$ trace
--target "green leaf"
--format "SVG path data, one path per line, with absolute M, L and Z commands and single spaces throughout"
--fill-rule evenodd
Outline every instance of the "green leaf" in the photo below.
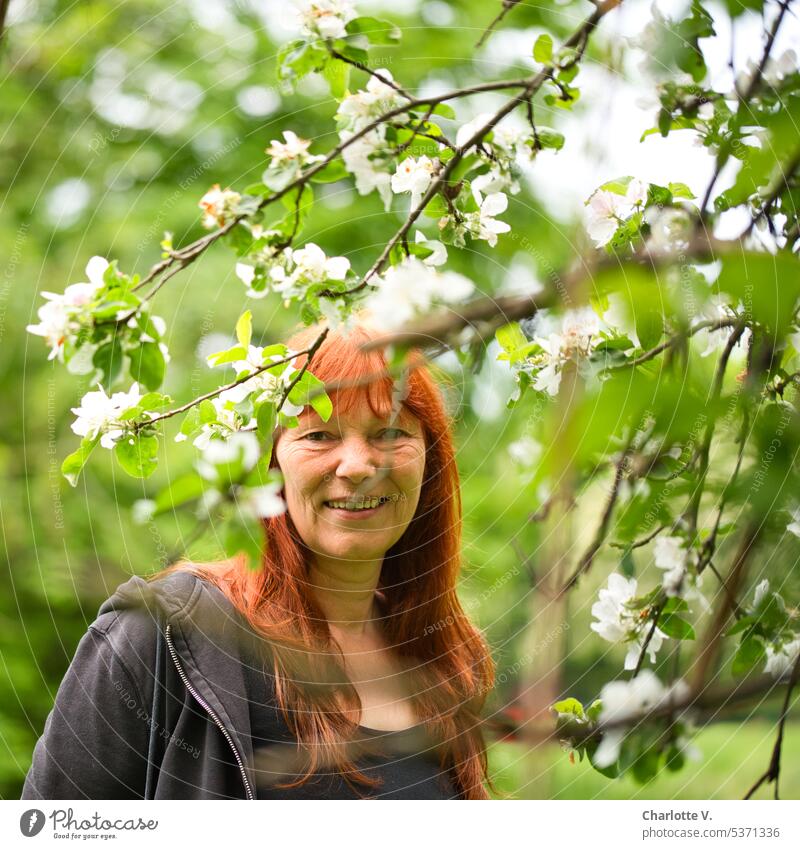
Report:
M 349 21 L 346 26 L 347 33 L 351 35 L 364 35 L 373 44 L 394 44 L 400 41 L 402 34 L 400 29 L 391 22 L 366 16 L 362 16 Z
M 668 187 L 674 197 L 677 197 L 689 199 L 693 199 L 696 197 L 686 184 L 679 182 L 669 182 Z
M 332 59 L 323 66 L 321 74 L 328 83 L 332 96 L 338 100 L 343 99 L 347 92 L 347 88 L 349 79 L 350 66 L 346 63 L 338 59 Z
M 690 623 L 674 614 L 664 614 L 662 613 L 658 621 L 658 627 L 662 632 L 675 639 L 682 640 L 691 640 L 697 638 L 694 629 Z
M 565 141 L 563 134 L 545 127 L 537 128 L 537 136 L 539 143 L 542 148 L 558 150 L 562 149 Z
M 114 453 L 122 468 L 131 476 L 137 478 L 148 478 L 155 470 L 157 465 L 158 439 L 153 435 L 138 435 L 121 439 L 114 445 Z
M 518 322 L 513 322 L 500 327 L 496 332 L 496 339 L 503 349 L 505 351 L 512 354 L 520 348 L 525 347 L 528 343 L 528 339 L 522 331 Z
M 559 714 L 568 714 L 576 716 L 580 719 L 584 719 L 585 716 L 583 707 L 580 701 L 572 697 L 553 703 L 552 709 Z
M 428 217 L 435 218 L 439 218 L 448 214 L 448 208 L 444 198 L 438 193 L 433 196 L 424 209 L 424 214 Z
M 230 558 L 242 553 L 246 554 L 248 568 L 255 570 L 261 565 L 263 531 L 260 524 L 257 520 L 247 519 L 239 515 L 234 515 L 227 524 L 224 540 L 224 546 L 225 552 Z
M 623 553 L 620 564 L 620 570 L 623 575 L 628 578 L 631 578 L 635 576 L 635 563 L 631 547 L 627 547 Z
M 143 384 L 149 390 L 153 392 L 161 386 L 164 380 L 166 364 L 164 356 L 157 342 L 147 342 L 139 345 L 139 347 L 129 353 L 130 361 L 130 371 L 132 378 Z
M 276 425 L 277 418 L 275 404 L 266 402 L 259 405 L 256 412 L 257 424 L 257 434 L 263 440 L 271 440 Z
M 748 316 L 780 335 L 786 332 L 795 312 L 800 291 L 800 267 L 795 256 L 787 251 L 780 251 L 774 255 L 767 253 L 747 253 L 735 252 L 722 257 L 722 267 L 717 284 L 720 290 L 741 298 Z
M 726 636 L 731 636 L 742 632 L 752 627 L 755 623 L 754 617 L 748 616 L 743 616 L 726 632 Z
M 551 65 L 553 53 L 553 40 L 551 36 L 545 33 L 538 37 L 534 45 L 533 52 L 533 56 L 536 61 L 546 65 Z
M 248 353 L 247 349 L 241 346 L 235 346 L 227 350 L 218 352 L 208 355 L 207 360 L 211 366 L 216 366 L 246 359 Z
M 348 177 L 348 173 L 343 162 L 339 159 L 334 159 L 322 169 L 311 177 L 311 181 L 317 183 L 331 183 Z
M 432 113 L 450 119 L 455 120 L 456 116 L 456 112 L 449 104 L 443 103 L 439 103 L 433 108 Z
M 732 673 L 737 676 L 741 676 L 747 673 L 762 661 L 766 653 L 765 647 L 761 639 L 755 636 L 747 636 L 741 642 L 733 660 L 732 667 Z
M 661 340 L 664 330 L 664 324 L 662 316 L 660 312 L 652 309 L 648 309 L 643 307 L 635 313 L 634 320 L 637 335 L 641 344 L 644 349 L 651 349 Z
M 246 310 L 239 318 L 236 324 L 236 337 L 245 351 L 247 351 L 252 335 L 252 314 L 250 310 Z
M 111 388 L 121 373 L 123 362 L 123 352 L 119 336 L 114 336 L 110 342 L 100 346 L 94 354 L 92 360 L 94 366 L 102 372 L 101 383 L 106 392 L 110 392 Z
M 196 473 L 188 473 L 178 477 L 156 495 L 155 500 L 156 507 L 154 515 L 172 511 L 176 508 L 199 498 L 207 487 L 207 483 Z
M 95 447 L 99 443 L 100 435 L 92 439 L 86 437 L 82 440 L 78 449 L 67 456 L 62 463 L 61 472 L 72 487 L 76 487 L 78 480 L 81 471 Z

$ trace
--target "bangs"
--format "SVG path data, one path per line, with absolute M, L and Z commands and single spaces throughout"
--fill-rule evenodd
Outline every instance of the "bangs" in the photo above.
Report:
M 327 384 L 334 384 L 327 391 L 332 403 L 334 416 L 344 415 L 367 404 L 375 418 L 386 419 L 391 416 L 393 393 L 401 389 L 400 380 L 394 380 L 386 373 L 387 363 L 382 349 L 377 348 L 364 352 L 358 347 L 374 338 L 363 327 L 355 327 L 347 337 L 337 333 L 330 333 L 314 355 L 308 370 L 317 378 Z M 416 370 L 422 362 L 417 352 L 409 352 L 409 359 L 411 366 L 407 379 L 402 406 L 416 415 L 414 399 L 416 383 Z M 289 347 L 295 350 L 309 347 L 319 333 L 319 328 L 313 327 L 302 331 L 290 340 Z M 307 358 L 307 354 L 297 356 L 293 363 L 296 368 L 302 367 Z

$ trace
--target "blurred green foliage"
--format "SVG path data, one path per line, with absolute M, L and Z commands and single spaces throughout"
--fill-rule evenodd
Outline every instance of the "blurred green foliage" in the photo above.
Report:
M 190 446 L 172 442 L 178 427 L 169 423 L 157 472 L 145 482 L 126 477 L 107 452 L 96 451 L 74 491 L 60 475 L 60 461 L 77 446 L 69 411 L 90 386 L 47 359 L 42 341 L 25 333 L 46 291 L 58 292 L 84 277 L 83 268 L 92 254 L 115 258 L 127 273 L 144 272 L 159 258 L 163 231 L 172 230 L 176 247 L 202 235 L 197 201 L 212 183 L 241 189 L 260 177 L 266 145 L 286 128 L 313 140 L 315 153 L 333 148 L 335 103 L 324 83 L 312 76 L 291 93 L 278 87 L 275 70 L 285 4 L 156 2 L 74 4 L 53 0 L 23 5 L 4 41 L 0 82 L 0 182 L 3 200 L 0 221 L 0 387 L 6 401 L 0 423 L 0 507 L 4 560 L 0 583 L 0 798 L 17 797 L 35 743 L 75 646 L 104 598 L 131 574 L 150 574 L 181 549 L 195 526 L 190 516 L 163 517 L 142 527 L 132 524 L 130 506 L 188 470 L 195 456 Z M 547 415 L 536 406 L 504 411 L 512 382 L 506 372 L 478 363 L 475 370 L 458 371 L 451 392 L 457 418 L 465 520 L 465 568 L 461 599 L 494 645 L 499 671 L 510 670 L 491 698 L 493 709 L 501 710 L 518 698 L 522 637 L 531 616 L 532 577 L 518 553 L 537 551 L 540 530 L 525 519 L 539 503 L 535 484 L 521 480 L 504 447 L 523 434 L 546 432 Z M 230 339 L 237 316 L 252 305 L 233 273 L 234 256 L 219 244 L 168 284 L 153 306 L 166 320 L 171 361 L 163 391 L 181 402 L 219 385 L 203 358 L 222 344 L 197 348 L 203 338 L 216 333 Z M 408 86 L 466 86 L 496 72 L 473 58 L 473 45 L 496 10 L 490 3 L 436 1 L 382 11 L 403 28 L 403 41 L 370 58 Z M 715 795 L 711 774 L 737 770 L 743 752 L 765 751 L 748 763 L 755 775 L 768 759 L 768 726 L 754 725 L 730 742 L 730 726 L 700 734 L 708 765 L 686 786 L 682 775 L 639 789 L 625 783 L 613 785 L 583 764 L 569 772 L 566 757 L 551 746 L 532 767 L 518 744 L 500 743 L 492 754 L 502 790 L 522 798 L 535 771 L 553 770 L 548 795 L 591 798 L 595 795 Z M 487 293 L 496 292 L 518 252 L 544 279 L 573 254 L 573 232 L 548 213 L 546 202 L 525 188 L 515 200 L 518 233 L 490 249 L 452 251 L 450 267 L 468 274 Z M 304 238 L 322 244 L 329 255 L 345 255 L 362 274 L 403 219 L 401 211 L 385 212 L 378 196 L 358 197 L 349 181 L 320 187 Z M 589 634 L 589 606 L 603 577 L 600 566 L 573 597 L 565 639 L 564 690 L 588 702 L 620 668 L 620 656 Z M 523 3 L 512 14 L 515 28 L 546 27 L 556 39 L 571 30 L 588 5 L 577 1 L 557 9 Z M 272 295 L 254 307 L 253 342 L 267 344 L 283 339 L 297 321 Z M 703 406 L 702 385 L 710 375 L 697 373 L 698 391 L 675 398 L 665 386 L 657 398 L 663 407 L 685 404 L 674 424 L 675 438 L 687 431 Z M 576 426 L 604 441 L 619 423 L 613 403 L 598 412 L 588 396 Z M 222 547 L 212 529 L 188 548 L 194 559 L 219 557 Z M 772 555 L 786 577 L 798 556 L 797 540 L 784 540 Z M 633 420 L 649 399 L 625 389 L 619 402 Z M 585 512 L 573 517 L 576 538 L 584 539 L 592 516 L 592 498 Z M 493 384 L 500 417 L 487 416 L 486 384 Z M 800 777 L 788 769 L 784 795 L 800 794 Z M 796 761 L 796 734 L 790 730 L 785 760 Z M 789 597 L 797 597 L 798 579 L 780 577 Z M 586 457 L 601 446 L 573 435 Z M 602 501 L 604 480 L 590 489 L 595 507 Z M 744 779 L 720 792 L 735 796 L 748 782 Z M 709 482 L 712 491 L 725 485 L 722 473 Z M 614 421 L 597 420 L 611 408 Z M 602 42 L 590 51 L 604 55 Z

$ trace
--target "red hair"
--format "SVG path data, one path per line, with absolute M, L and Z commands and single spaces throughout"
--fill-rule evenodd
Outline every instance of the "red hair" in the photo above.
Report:
M 418 684 L 413 702 L 418 717 L 436 744 L 442 768 L 447 770 L 461 798 L 488 799 L 484 783 L 488 781 L 486 748 L 480 712 L 494 681 L 494 666 L 486 641 L 466 616 L 455 591 L 461 565 L 461 497 L 450 420 L 440 390 L 418 352 L 413 352 L 402 405 L 422 423 L 427 458 L 419 505 L 404 535 L 385 555 L 378 586 L 385 607 L 384 630 L 389 646 L 413 668 Z M 181 562 L 170 568 L 190 570 L 218 586 L 258 634 L 270 641 L 278 704 L 290 729 L 307 752 L 307 771 L 296 780 L 278 786 L 297 787 L 311 778 L 320 764 L 332 765 L 348 779 L 371 787 L 381 782 L 362 775 L 348 755 L 346 743 L 358 726 L 342 711 L 342 702 L 356 714 L 361 710 L 359 698 L 341 666 L 339 652 L 322 614 L 307 589 L 308 552 L 287 513 L 263 521 L 265 543 L 261 569 L 249 570 L 239 558 L 208 564 Z M 386 359 L 381 347 L 364 353 L 359 346 L 377 335 L 364 324 L 358 324 L 347 336 L 332 330 L 313 356 L 308 370 L 324 382 L 343 381 L 350 385 L 328 391 L 337 414 L 367 402 L 376 416 L 387 417 L 392 409 L 393 380 L 386 372 Z M 299 332 L 287 342 L 291 350 L 306 350 L 322 330 L 317 325 Z M 295 367 L 301 367 L 307 355 L 297 357 Z

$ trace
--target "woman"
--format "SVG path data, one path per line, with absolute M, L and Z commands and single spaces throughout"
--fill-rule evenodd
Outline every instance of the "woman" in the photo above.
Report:
M 330 332 L 308 367 L 319 379 L 345 384 L 330 393 L 335 412 L 326 423 L 307 405 L 296 428 L 276 431 L 272 464 L 282 470 L 287 513 L 264 520 L 265 543 L 262 567 L 251 571 L 237 558 L 213 564 L 180 563 L 145 581 L 134 576 L 104 603 L 81 643 L 60 688 L 25 783 L 24 798 L 487 798 L 485 748 L 479 714 L 493 681 L 493 666 L 484 638 L 469 622 L 457 599 L 461 513 L 459 485 L 450 428 L 441 393 L 424 365 L 414 360 L 399 400 L 380 348 L 364 353 L 358 346 L 374 336 L 363 323 L 348 335 Z M 292 350 L 306 349 L 321 329 L 312 326 L 288 341 Z

